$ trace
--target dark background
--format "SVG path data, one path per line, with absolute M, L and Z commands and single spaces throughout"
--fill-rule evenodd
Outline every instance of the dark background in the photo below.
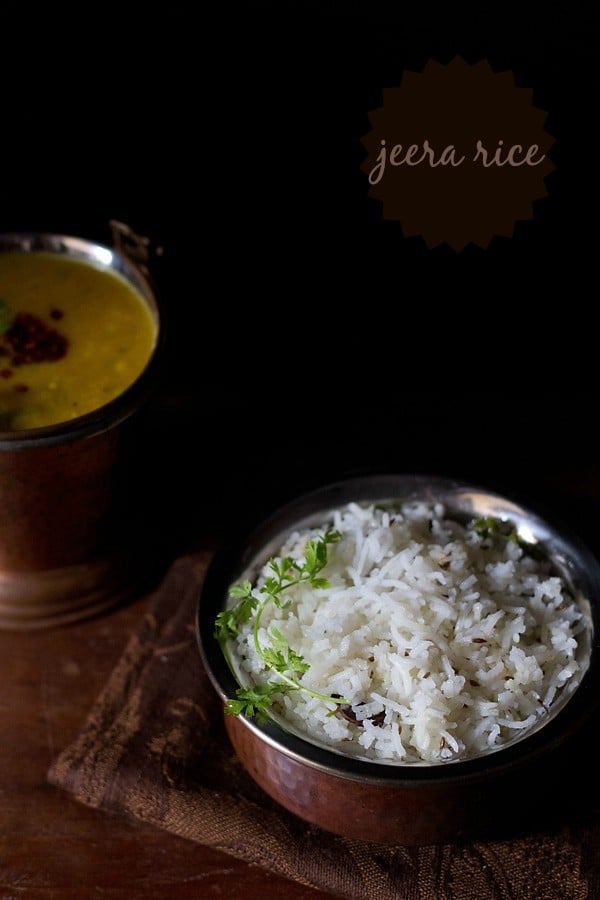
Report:
M 593 4 L 429 5 L 358 3 L 224 3 L 191 16 L 181 4 L 105 3 L 93 6 L 2 4 L 0 71 L 2 81 L 0 230 L 49 230 L 109 241 L 108 219 L 121 219 L 165 249 L 152 268 L 169 319 L 168 352 L 160 391 L 137 425 L 145 442 L 136 473 L 152 496 L 161 534 L 185 545 L 197 532 L 217 534 L 320 482 L 369 470 L 429 472 L 472 480 L 540 502 L 557 511 L 594 543 L 599 477 L 596 443 L 597 162 L 592 135 L 598 98 L 598 31 Z M 446 247 L 428 250 L 419 238 L 403 239 L 400 224 L 382 221 L 380 206 L 368 198 L 360 142 L 383 86 L 396 86 L 404 68 L 420 69 L 430 57 L 445 63 L 458 53 L 471 63 L 485 57 L 495 69 L 512 68 L 518 84 L 533 88 L 535 104 L 548 111 L 547 129 L 556 137 L 548 198 L 536 204 L 534 221 L 517 223 L 513 239 L 495 238 L 487 251 L 471 246 L 458 255 Z

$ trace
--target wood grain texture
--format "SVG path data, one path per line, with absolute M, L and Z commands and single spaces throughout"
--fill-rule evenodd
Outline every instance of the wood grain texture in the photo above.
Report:
M 268 896 L 273 900 L 317 900 L 331 895 L 285 880 L 221 853 L 119 817 L 89 809 L 46 782 L 46 772 L 54 757 L 75 738 L 88 712 L 148 605 L 142 598 L 124 608 L 85 623 L 39 633 L 0 633 L 0 677 L 3 686 L 0 704 L 0 900 L 80 900 L 84 897 L 109 897 L 115 900 L 170 898 L 226 897 L 231 900 Z

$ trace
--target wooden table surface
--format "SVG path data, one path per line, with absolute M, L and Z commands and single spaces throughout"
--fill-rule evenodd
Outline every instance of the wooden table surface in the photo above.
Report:
M 121 654 L 130 632 L 134 631 L 149 602 L 144 598 L 90 621 L 58 629 L 33 633 L 0 632 L 0 681 L 3 687 L 0 702 L 0 899 L 9 900 L 28 898 L 75 900 L 94 896 L 126 899 L 224 897 L 232 900 L 265 897 L 293 900 L 316 900 L 330 895 L 295 884 L 216 851 L 125 819 L 87 808 L 46 782 L 46 772 L 53 758 L 75 738 L 89 710 Z
M 283 879 L 225 854 L 140 823 L 86 807 L 45 780 L 51 761 L 75 739 L 96 699 L 149 605 L 148 594 L 90 620 L 48 630 L 0 633 L 0 900 L 83 900 L 95 896 L 121 900 L 225 897 L 232 900 L 266 897 L 293 900 L 317 900 L 331 895 Z M 130 481 L 129 491 L 142 502 L 136 488 L 147 483 L 160 464 L 166 472 L 152 493 L 152 510 L 144 505 L 141 517 L 155 516 L 150 530 L 165 551 L 164 566 L 189 548 L 215 547 L 223 530 L 223 491 L 213 489 L 195 472 L 203 441 L 193 404 L 177 395 L 159 394 L 147 415 L 138 421 L 139 440 L 149 449 L 136 465 L 137 485 Z M 214 472 L 217 460 L 204 450 L 204 465 Z M 181 446 L 170 439 L 175 429 L 181 437 Z M 177 466 L 166 463 L 177 453 Z M 185 493 L 187 503 L 182 506 L 180 498 Z

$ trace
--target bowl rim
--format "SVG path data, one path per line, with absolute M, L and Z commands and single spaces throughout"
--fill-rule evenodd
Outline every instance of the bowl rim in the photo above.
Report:
M 534 731 L 491 752 L 465 759 L 436 764 L 386 762 L 347 756 L 333 749 L 310 741 L 270 720 L 260 721 L 241 715 L 236 718 L 259 740 L 299 763 L 324 773 L 370 784 L 422 787 L 478 781 L 492 774 L 500 774 L 526 764 L 560 746 L 589 719 L 599 704 L 600 686 L 600 564 L 584 542 L 570 529 L 538 504 L 523 504 L 515 498 L 481 486 L 444 477 L 390 472 L 340 479 L 305 492 L 272 511 L 266 518 L 223 543 L 212 559 L 199 594 L 196 610 L 196 637 L 201 660 L 213 687 L 223 702 L 234 694 L 238 684 L 214 635 L 214 619 L 227 597 L 227 587 L 235 582 L 257 554 L 257 548 L 267 546 L 268 540 L 290 531 L 308 515 L 336 508 L 352 501 L 363 502 L 392 499 L 391 491 L 404 491 L 396 498 L 401 501 L 415 499 L 433 500 L 460 494 L 495 500 L 507 513 L 518 514 L 547 538 L 564 557 L 567 566 L 589 601 L 590 649 L 588 666 L 576 688 L 560 708 Z
M 148 306 L 156 324 L 156 340 L 148 361 L 134 381 L 116 397 L 99 407 L 74 419 L 41 427 L 0 432 L 0 452 L 47 447 L 93 436 L 118 426 L 138 409 L 150 393 L 164 349 L 166 327 L 164 306 L 157 286 L 150 274 L 142 270 L 133 260 L 118 249 L 94 240 L 72 235 L 42 231 L 0 232 L 0 253 L 50 253 L 87 264 L 98 269 L 112 271 L 128 282 L 137 292 Z

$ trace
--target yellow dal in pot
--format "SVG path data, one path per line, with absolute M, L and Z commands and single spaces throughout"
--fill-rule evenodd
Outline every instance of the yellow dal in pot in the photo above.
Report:
M 66 422 L 99 408 L 123 393 L 139 376 L 149 361 L 157 341 L 157 325 L 147 304 L 137 290 L 120 275 L 112 271 L 50 253 L 0 252 L 0 416 L 0 430 L 21 430 Z M 67 342 L 63 357 L 48 361 L 22 361 L 22 355 L 14 346 L 14 324 L 19 314 L 34 318 Z

